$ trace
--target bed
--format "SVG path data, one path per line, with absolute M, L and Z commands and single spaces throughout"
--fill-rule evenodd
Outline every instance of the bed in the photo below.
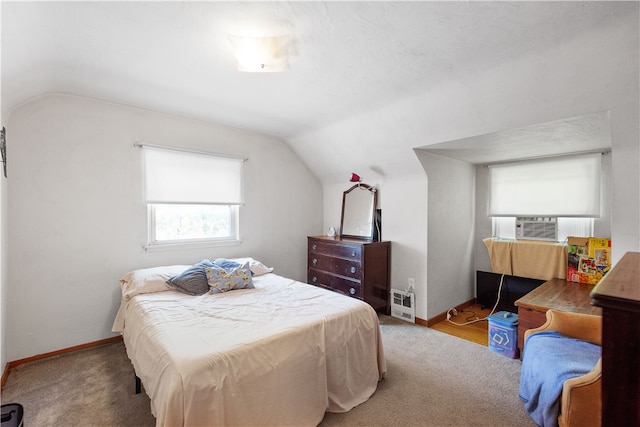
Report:
M 387 372 L 377 314 L 369 305 L 359 300 L 280 276 L 262 268 L 252 268 L 251 288 L 191 296 L 168 286 L 165 280 L 191 267 L 186 264 L 131 271 L 121 279 L 122 301 L 113 326 L 114 331 L 122 333 L 128 356 L 150 399 L 157 426 L 268 425 L 318 425 L 326 412 L 345 412 L 369 399 Z

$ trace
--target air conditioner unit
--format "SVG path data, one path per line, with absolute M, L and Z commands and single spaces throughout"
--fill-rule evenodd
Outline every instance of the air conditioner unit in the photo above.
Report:
M 558 235 L 557 217 L 516 217 L 516 239 L 524 240 L 557 241 Z
M 391 289 L 391 316 L 413 323 L 415 323 L 415 316 L 414 293 L 405 291 L 403 290 Z

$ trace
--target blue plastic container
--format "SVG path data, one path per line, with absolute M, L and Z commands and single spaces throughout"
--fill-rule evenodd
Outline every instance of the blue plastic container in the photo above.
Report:
M 518 357 L 517 341 L 518 335 L 518 315 L 507 311 L 502 311 L 491 315 L 488 319 L 489 323 L 488 328 L 489 349 L 512 359 Z

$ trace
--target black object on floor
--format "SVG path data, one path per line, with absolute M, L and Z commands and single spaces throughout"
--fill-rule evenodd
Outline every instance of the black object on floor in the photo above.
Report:
M 15 403 L 10 404 L 5 404 L 1 405 L 1 427 L 23 427 L 23 409 L 22 405 Z
M 508 311 L 514 313 L 518 312 L 514 302 L 545 282 L 545 280 L 534 279 L 508 275 L 504 275 L 504 280 L 500 274 L 490 272 L 476 271 L 476 301 L 483 308 L 493 308 L 498 298 L 498 292 L 500 281 L 503 280 L 503 285 L 500 294 L 500 300 L 496 308 L 496 312 L 501 311 Z

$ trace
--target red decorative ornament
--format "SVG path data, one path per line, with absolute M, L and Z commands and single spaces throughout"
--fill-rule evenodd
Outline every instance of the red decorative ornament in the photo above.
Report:
M 352 173 L 351 175 L 350 182 L 359 182 L 361 181 L 361 177 L 357 174 L 356 173 Z

